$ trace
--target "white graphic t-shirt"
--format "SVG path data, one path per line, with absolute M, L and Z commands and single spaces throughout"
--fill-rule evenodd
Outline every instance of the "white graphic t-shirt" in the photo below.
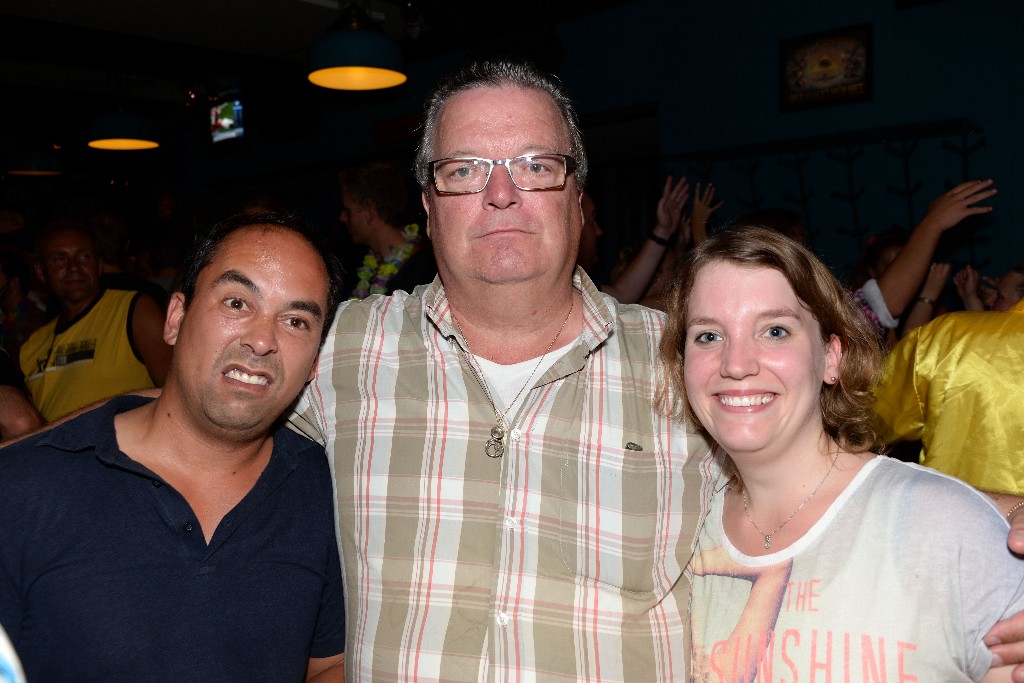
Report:
M 721 520 L 725 487 L 711 490 L 710 512 L 702 527 L 693 561 L 692 615 L 693 637 L 692 678 L 698 681 L 757 681 L 766 683 L 890 681 L 930 683 L 979 680 L 989 668 L 992 657 L 981 638 L 998 619 L 1024 609 L 1024 563 L 1006 550 L 1007 523 L 990 499 L 961 482 L 936 471 L 879 456 L 867 463 L 827 512 L 799 541 L 776 553 L 755 558 L 739 552 L 725 536 Z

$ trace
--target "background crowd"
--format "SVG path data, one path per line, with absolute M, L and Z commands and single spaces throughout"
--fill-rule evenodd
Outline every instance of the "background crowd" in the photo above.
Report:
M 177 212 L 174 195 L 162 191 L 147 209 L 104 200 L 82 202 L 59 217 L 37 226 L 13 206 L 0 210 L 0 334 L 4 409 L 0 413 L 0 433 L 8 439 L 96 400 L 132 389 L 161 385 L 170 351 L 162 341 L 163 310 L 176 284 L 183 254 L 201 225 L 190 226 Z M 992 211 L 989 200 L 997 191 L 994 180 L 975 180 L 937 194 L 917 226 L 909 232 L 889 228 L 869 237 L 846 283 L 888 350 L 918 327 L 944 313 L 954 311 L 1008 311 L 1024 297 L 1024 262 L 998 274 L 966 263 L 954 271 L 950 263 L 937 260 L 943 239 L 967 218 Z M 614 264 L 601 264 L 601 208 L 591 193 L 582 194 L 583 222 L 577 263 L 596 278 L 608 272 L 600 288 L 623 303 L 638 303 L 664 310 L 665 296 L 680 258 L 711 234 L 736 222 L 761 225 L 808 244 L 800 214 L 778 206 L 737 212 L 716 197 L 715 185 L 666 177 L 658 203 L 650 208 L 654 225 L 633 229 L 645 238 L 622 248 Z M 438 271 L 408 168 L 386 161 L 370 161 L 340 170 L 337 196 L 338 222 L 325 228 L 346 268 L 345 291 L 351 299 L 411 289 L 431 281 Z M 74 364 L 76 336 L 67 336 L 69 327 L 81 327 L 81 317 L 96 317 L 95 307 L 111 291 L 134 292 L 116 313 L 103 314 L 108 334 L 123 338 L 122 354 L 108 366 L 76 374 L 63 366 Z M 293 209 L 270 193 L 254 193 L 225 207 L 211 221 L 230 215 Z M 898 456 L 916 460 L 917 443 L 894 449 Z M 917 441 L 921 434 L 899 434 Z

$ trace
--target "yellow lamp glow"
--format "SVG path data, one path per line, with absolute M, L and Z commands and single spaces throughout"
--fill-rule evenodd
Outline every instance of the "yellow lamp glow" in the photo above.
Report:
M 105 139 L 99 139 L 88 142 L 89 147 L 97 149 L 126 151 L 124 150 L 141 150 L 158 148 L 159 144 L 155 141 L 127 138 L 109 138 Z
M 157 140 L 155 125 L 146 119 L 138 115 L 121 111 L 117 111 L 95 117 L 90 125 L 90 135 L 88 146 L 95 149 L 123 151 L 128 151 L 152 149 L 160 147 Z
M 403 84 L 408 78 L 400 72 L 384 68 L 357 66 L 339 66 L 319 69 L 310 73 L 308 77 L 309 81 L 318 86 L 331 89 L 352 90 L 370 90 L 388 88 Z

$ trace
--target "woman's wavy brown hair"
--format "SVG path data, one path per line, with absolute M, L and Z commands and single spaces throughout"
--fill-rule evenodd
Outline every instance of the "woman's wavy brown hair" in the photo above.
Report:
M 668 386 L 662 386 L 663 395 L 672 396 L 674 416 L 698 424 L 685 397 L 684 359 L 689 301 L 697 274 L 705 267 L 716 262 L 727 261 L 744 267 L 774 269 L 783 274 L 804 306 L 819 323 L 824 344 L 834 335 L 841 341 L 842 349 L 838 381 L 831 385 L 823 383 L 820 402 L 825 432 L 842 448 L 852 453 L 878 449 L 883 445 L 874 425 L 872 387 L 883 358 L 878 339 L 850 294 L 812 252 L 791 239 L 775 231 L 755 225 L 736 224 L 706 240 L 686 256 L 677 269 L 666 309 L 668 318 L 660 349 Z

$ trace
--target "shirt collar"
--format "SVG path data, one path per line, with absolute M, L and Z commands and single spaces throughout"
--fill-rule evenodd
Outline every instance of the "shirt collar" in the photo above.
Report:
M 40 435 L 38 444 L 71 453 L 95 449 L 96 458 L 106 463 L 137 472 L 144 469 L 119 450 L 113 418 L 119 413 L 138 408 L 154 399 L 131 395 L 123 395 L 111 399 L 104 404 Z M 320 448 L 316 443 L 278 424 L 272 431 L 274 442 L 271 460 L 280 460 L 280 465 L 289 470 L 294 469 L 307 450 Z
M 573 287 L 581 293 L 584 317 L 581 339 L 591 353 L 613 333 L 615 318 L 607 296 L 600 291 L 583 269 L 577 266 L 573 275 Z M 422 293 L 424 307 L 423 330 L 424 338 L 428 338 L 429 326 L 435 327 L 445 339 L 457 338 L 456 330 L 444 288 L 439 275 Z

